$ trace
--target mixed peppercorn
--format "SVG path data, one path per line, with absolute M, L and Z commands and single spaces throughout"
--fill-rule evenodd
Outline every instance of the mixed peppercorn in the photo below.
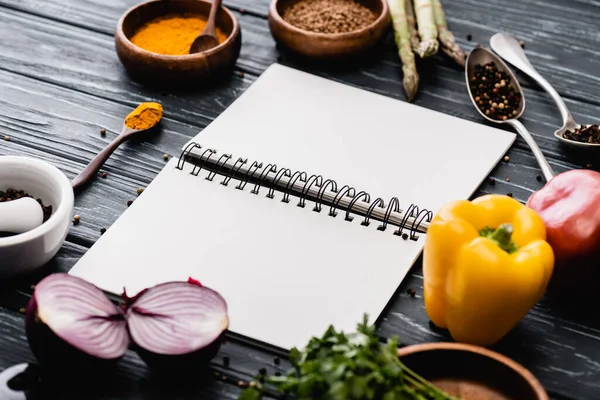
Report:
M 516 117 L 521 104 L 521 95 L 515 90 L 510 77 L 506 72 L 499 70 L 493 61 L 483 65 L 477 65 L 473 74 L 470 79 L 471 92 L 480 111 L 490 118 L 497 120 L 505 120 Z

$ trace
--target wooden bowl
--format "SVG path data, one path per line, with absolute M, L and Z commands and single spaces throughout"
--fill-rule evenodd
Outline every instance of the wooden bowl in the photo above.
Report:
M 137 5 L 131 8 L 123 14 L 118 23 L 115 35 L 115 43 L 118 56 L 123 65 L 132 76 L 148 83 L 155 83 L 161 85 L 182 85 L 209 84 L 220 78 L 230 74 L 234 67 L 241 48 L 241 32 L 239 23 L 231 11 L 223 6 L 217 16 L 217 26 L 228 35 L 226 40 L 218 46 L 205 52 L 180 56 L 162 55 L 145 50 L 133 44 L 130 39 L 143 24 L 158 17 L 173 14 L 191 14 L 200 15 L 207 19 L 210 10 L 211 2 L 203 0 L 152 0 Z
M 272 0 L 269 9 L 268 18 L 271 34 L 279 45 L 305 58 L 328 60 L 357 58 L 372 49 L 381 39 L 386 32 L 391 22 L 387 0 L 361 0 L 361 3 L 370 9 L 378 16 L 376 20 L 368 26 L 352 32 L 332 34 L 313 32 L 301 29 L 285 21 L 282 16 L 285 9 L 299 0 Z
M 537 379 L 527 370 L 522 366 L 508 358 L 495 352 L 477 346 L 455 343 L 427 343 L 400 348 L 398 352 L 401 361 L 409 368 L 449 394 L 464 400 L 550 400 L 547 394 Z

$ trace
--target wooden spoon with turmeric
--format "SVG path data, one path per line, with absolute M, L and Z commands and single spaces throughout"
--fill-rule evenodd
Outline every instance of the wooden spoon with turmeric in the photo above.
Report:
M 217 12 L 221 5 L 222 0 L 213 0 L 210 11 L 206 26 L 201 34 L 195 39 L 190 48 L 190 54 L 202 52 L 212 49 L 220 44 L 216 32 L 216 20 Z
M 141 104 L 126 117 L 124 123 L 121 133 L 104 149 L 97 155 L 79 175 L 72 180 L 71 184 L 74 191 L 79 190 L 93 180 L 96 174 L 110 156 L 120 145 L 133 137 L 136 133 L 145 131 L 151 129 L 159 123 L 163 114 L 162 104 L 151 102 Z

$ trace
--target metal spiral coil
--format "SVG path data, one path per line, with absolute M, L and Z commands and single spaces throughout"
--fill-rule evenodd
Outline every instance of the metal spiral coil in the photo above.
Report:
M 350 214 L 354 206 L 360 199 L 360 198 L 364 198 L 364 200 L 363 201 L 367 203 L 370 202 L 370 194 L 364 191 L 361 191 L 353 197 L 353 198 L 350 202 L 348 207 L 346 211 L 345 220 L 351 222 L 352 222 L 354 218 L 353 218 Z
M 262 162 L 260 162 L 254 161 L 251 166 L 248 170 L 244 175 L 242 179 L 240 179 L 239 183 L 236 187 L 236 189 L 243 190 L 248 182 L 254 175 L 259 168 L 262 168 Z M 253 167 L 255 169 L 252 171 Z
M 198 176 L 199 172 L 203 169 L 202 168 L 210 159 L 210 158 L 217 152 L 212 149 L 206 149 L 201 155 L 201 160 L 208 152 L 208 155 L 205 159 L 201 161 L 199 165 L 195 165 L 190 173 L 191 175 Z
M 227 186 L 230 181 L 234 175 L 238 172 L 243 165 L 247 163 L 247 159 L 244 159 L 240 157 L 236 162 L 232 168 L 230 172 L 224 179 L 221 183 L 222 185 Z
M 283 176 L 290 177 L 291 177 L 292 173 L 290 169 L 288 168 L 282 168 L 276 175 L 273 181 L 273 183 L 266 197 L 267 197 L 273 200 L 274 196 L 275 189 L 283 177 Z
M 264 183 L 265 180 L 270 172 L 276 173 L 277 171 L 277 165 L 275 164 L 268 164 L 263 171 L 259 176 L 258 181 L 255 185 L 251 193 L 255 194 L 259 194 L 260 189 Z
M 378 206 L 383 209 L 385 206 L 384 200 L 380 197 L 379 197 L 370 205 L 364 219 L 361 223 L 361 225 L 365 226 L 369 226 L 370 224 L 370 219 L 376 207 Z
M 399 202 L 398 198 L 394 197 L 390 200 L 390 202 L 386 210 L 386 212 L 382 223 L 377 229 L 381 231 L 385 231 L 389 222 L 390 217 L 392 212 L 400 212 Z
M 217 160 L 216 165 L 216 169 L 209 172 L 209 173 L 205 179 L 209 181 L 212 181 L 217 174 L 219 174 L 222 169 L 226 163 L 233 156 L 226 154 L 224 154 Z M 221 162 L 222 158 L 223 160 L 222 164 Z
M 299 207 L 304 208 L 305 206 L 306 197 L 312 186 L 315 185 L 319 188 L 322 187 L 323 181 L 323 177 L 320 175 L 316 175 L 314 174 L 309 177 L 304 186 L 302 190 L 300 199 L 298 205 Z
M 349 197 L 355 197 L 356 192 L 355 188 L 348 186 L 350 185 L 345 185 L 335 196 L 329 211 L 329 216 L 334 217 L 338 216 L 336 211 L 339 206 L 339 203 L 344 196 L 346 195 Z
M 292 174 L 292 175 L 287 185 L 286 185 L 284 194 L 282 200 L 282 202 L 287 203 L 289 203 L 289 198 L 291 190 L 298 179 L 302 182 L 306 182 L 307 180 L 307 173 L 303 171 L 302 172 L 298 171 L 297 171 Z
M 316 200 L 315 206 L 313 210 L 313 211 L 318 212 L 320 212 L 322 208 L 321 204 L 323 201 L 323 197 L 328 186 L 331 185 L 332 187 L 332 191 L 337 194 L 337 183 L 336 181 L 331 179 L 327 179 L 321 186 L 317 195 Z
M 227 164 L 232 158 L 232 154 L 222 154 L 215 162 L 209 160 L 218 153 L 213 149 L 205 148 L 200 155 L 200 161 L 194 164 L 190 174 L 197 176 L 204 167 L 208 172 L 205 179 L 212 182 L 217 175 L 223 175 L 224 179 L 220 183 L 226 187 L 233 178 L 239 180 L 236 189 L 243 190 L 251 181 L 254 185 L 250 193 L 257 195 L 262 187 L 269 187 L 266 198 L 273 199 L 277 187 L 283 194 L 281 202 L 289 203 L 291 194 L 295 193 L 299 198 L 298 207 L 304 208 L 312 188 L 318 188 L 318 192 L 314 198 L 315 204 L 313 211 L 321 212 L 325 201 L 330 205 L 329 216 L 336 217 L 341 202 L 344 197 L 351 198 L 346 208 L 344 220 L 350 222 L 354 221 L 353 213 L 357 214 L 355 207 L 359 201 L 369 204 L 367 211 L 359 213 L 365 216 L 360 225 L 368 227 L 376 210 L 385 210 L 381 224 L 376 228 L 380 231 L 385 231 L 391 223 L 393 213 L 401 213 L 399 198 L 393 197 L 387 205 L 382 197 L 376 198 L 371 204 L 371 195 L 364 191 L 358 191 L 353 187 L 345 185 L 338 189 L 338 182 L 332 179 L 326 179 L 321 175 L 314 174 L 309 176 L 305 171 L 293 171 L 286 167 L 278 168 L 276 164 L 269 163 L 256 177 L 258 170 L 264 167 L 262 162 L 255 161 L 241 174 L 241 168 L 249 162 L 247 158 L 238 158 L 232 166 Z M 412 204 L 403 214 L 402 219 L 398 225 L 398 218 L 394 219 L 394 224 L 399 227 L 393 233 L 405 240 L 410 239 L 414 241 L 418 240 L 417 233 L 422 224 L 431 222 L 434 213 L 425 209 L 420 209 L 416 204 Z M 183 149 L 175 168 L 182 170 L 186 162 L 191 162 L 193 151 L 203 149 L 202 145 L 191 142 Z M 324 200 L 327 192 L 335 194 L 332 201 Z M 297 183 L 304 184 L 299 192 L 294 190 Z M 284 188 L 280 181 L 285 177 L 287 181 Z M 222 173 L 226 166 L 230 170 L 226 173 Z M 206 164 L 214 164 L 209 168 L 205 168 Z
M 200 149 L 202 146 L 196 143 L 192 142 L 191 141 L 184 149 L 180 155 L 177 165 L 176 169 L 182 170 L 185 163 L 193 149 L 198 148 Z

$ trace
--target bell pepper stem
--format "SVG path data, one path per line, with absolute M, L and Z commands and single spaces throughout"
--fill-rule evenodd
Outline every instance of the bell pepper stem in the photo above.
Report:
M 491 228 L 487 227 L 480 231 L 480 236 L 485 237 L 491 240 L 499 246 L 503 250 L 510 254 L 515 252 L 519 249 L 511 238 L 514 230 L 511 224 L 507 223 L 501 225 L 495 230 Z

